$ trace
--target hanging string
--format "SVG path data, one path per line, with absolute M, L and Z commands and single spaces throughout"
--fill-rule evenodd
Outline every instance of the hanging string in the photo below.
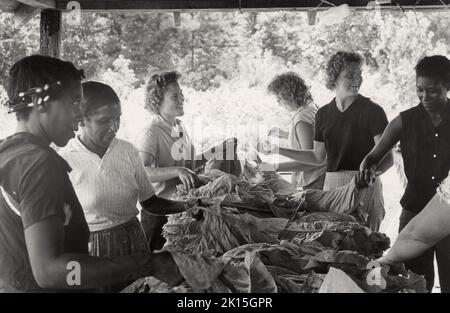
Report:
M 440 1 L 445 7 L 446 8 L 450 10 L 450 8 L 447 4 L 442 1 L 444 0 L 440 0 Z
M 331 6 L 335 7 L 337 6 L 333 3 L 328 2 L 330 1 L 324 0 L 320 0 L 321 2 L 318 7 L 323 4 L 327 4 Z
M 317 12 L 318 11 L 316 10 L 322 6 L 322 4 L 326 4 L 330 5 L 334 7 L 336 7 L 336 5 L 325 0 L 320 0 L 320 3 L 314 8 L 308 11 L 308 15 L 310 16 L 310 24 L 313 20 L 315 22 L 309 25 L 311 25 L 315 23 L 316 16 Z
M 393 3 L 397 5 L 398 9 L 399 7 L 403 13 L 406 13 L 405 9 L 403 7 L 397 0 L 393 0 Z

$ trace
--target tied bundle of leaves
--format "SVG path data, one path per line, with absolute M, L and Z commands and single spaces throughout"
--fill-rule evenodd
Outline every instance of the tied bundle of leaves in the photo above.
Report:
M 200 251 L 212 251 L 220 255 L 236 247 L 250 243 L 279 243 L 277 237 L 284 229 L 288 223 L 288 219 L 278 218 L 267 218 L 263 219 L 255 217 L 249 214 L 238 214 L 235 209 L 222 208 L 218 202 L 211 207 L 203 209 L 204 219 L 201 225 L 201 234 Z
M 306 254 L 305 251 L 294 245 L 286 244 L 278 244 L 274 245 L 264 244 L 249 244 L 234 249 L 223 255 L 222 259 L 242 260 L 247 253 L 257 254 L 262 262 L 267 268 L 276 283 L 278 292 L 293 292 L 298 293 L 317 292 L 325 275 L 317 274 L 310 270 L 306 269 L 308 263 L 311 256 Z M 315 251 L 320 251 L 320 249 Z
M 270 293 L 277 292 L 276 285 L 272 276 L 259 258 L 257 254 L 246 252 L 244 258 L 239 260 L 235 259 L 216 258 L 199 254 L 189 254 L 183 251 L 177 250 L 171 251 L 175 261 L 187 283 L 195 292 L 246 293 Z
M 243 175 L 247 182 L 252 186 L 258 186 L 264 188 L 270 189 L 273 193 L 277 194 L 290 195 L 298 193 L 298 191 L 295 186 L 284 179 L 280 175 L 275 172 L 264 172 L 259 170 L 257 166 L 253 166 L 246 161 L 243 171 Z
M 237 177 L 227 174 L 225 174 L 208 183 L 207 184 L 196 189 L 191 190 L 186 197 L 219 197 L 233 192 L 238 182 Z
M 390 244 L 390 239 L 384 234 L 378 232 L 374 232 L 359 223 L 347 221 L 341 222 L 322 221 L 306 222 L 302 222 L 302 218 L 291 223 L 281 234 L 279 238 L 283 240 L 289 240 L 298 245 L 314 242 L 318 242 L 324 246 L 339 250 L 348 250 L 355 251 L 363 255 L 374 258 L 381 256 L 383 252 L 389 248 Z

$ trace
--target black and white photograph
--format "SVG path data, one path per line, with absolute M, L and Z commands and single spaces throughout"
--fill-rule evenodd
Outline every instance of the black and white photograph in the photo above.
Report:
M 7 293 L 105 293 L 138 294 L 173 311 L 274 310 L 299 302 L 304 294 L 366 293 L 379 294 L 418 293 L 450 293 L 450 0 L 210 0 L 0 0 L 0 299 Z

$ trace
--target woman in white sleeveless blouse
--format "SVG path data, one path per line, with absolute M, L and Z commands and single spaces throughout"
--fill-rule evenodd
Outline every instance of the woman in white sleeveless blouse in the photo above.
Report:
M 271 129 L 268 135 L 275 135 L 288 140 L 288 144 L 290 149 L 300 150 L 313 148 L 313 141 L 315 117 L 318 107 L 313 101 L 311 94 L 303 79 L 296 72 L 287 72 L 273 78 L 268 87 L 268 91 L 275 96 L 280 104 L 288 110 L 295 112 L 290 121 L 290 131 L 286 132 L 277 127 Z M 308 189 L 322 189 L 324 181 L 326 169 L 326 165 L 318 166 L 312 166 L 308 169 L 299 170 L 297 162 L 280 163 L 275 165 L 277 171 L 292 171 L 292 182 L 297 188 Z

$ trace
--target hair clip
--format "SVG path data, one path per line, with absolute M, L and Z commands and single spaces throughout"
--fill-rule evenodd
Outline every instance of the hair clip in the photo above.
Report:
M 157 76 L 153 79 L 155 79 L 157 85 L 161 87 L 162 87 L 161 85 L 163 82 L 164 81 L 162 76 L 158 75 L 155 75 Z
M 14 105 L 13 106 L 11 101 L 8 101 L 7 104 L 11 106 L 8 110 L 7 113 L 9 114 L 14 113 L 25 108 L 29 108 L 34 106 L 34 104 L 32 103 L 25 103 Z
M 7 103 L 9 107 L 8 113 L 16 112 L 25 108 L 33 107 L 34 106 L 32 97 L 39 95 L 39 97 L 36 102 L 40 106 L 43 102 L 47 102 L 50 98 L 50 94 L 52 90 L 55 86 L 60 86 L 62 85 L 61 81 L 57 81 L 54 83 L 48 83 L 41 87 L 37 87 L 29 88 L 28 90 L 19 92 L 17 95 L 18 99 L 16 98 L 12 101 L 8 101 Z

